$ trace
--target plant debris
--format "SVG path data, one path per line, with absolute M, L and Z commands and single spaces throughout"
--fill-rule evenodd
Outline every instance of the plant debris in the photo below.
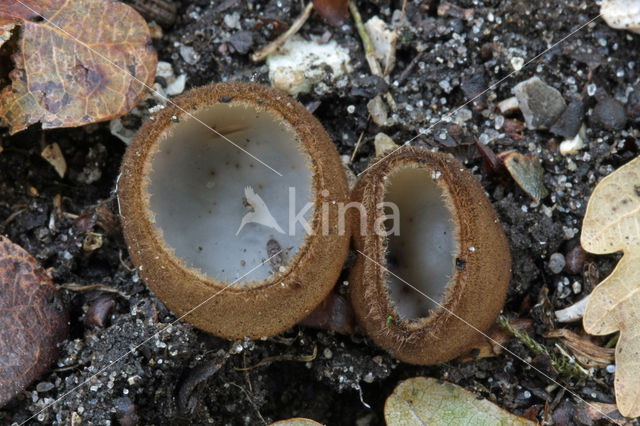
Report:
M 528 156 L 515 152 L 508 152 L 500 155 L 504 162 L 505 166 L 514 180 L 529 197 L 538 205 L 549 193 L 543 182 L 543 175 L 544 171 L 537 156 Z
M 640 350 L 640 324 L 638 320 L 638 307 L 640 303 L 639 281 L 640 271 L 640 231 L 637 224 L 640 219 L 640 156 L 624 165 L 601 181 L 596 187 L 589 200 L 582 229 L 581 242 L 586 251 L 596 254 L 603 254 L 623 251 L 624 255 L 612 273 L 596 287 L 589 297 L 583 319 L 584 328 L 590 334 L 605 335 L 620 331 L 620 337 L 616 346 L 616 365 L 615 386 L 616 400 L 619 411 L 627 417 L 640 416 L 640 378 L 638 374 L 638 354 Z
M 0 408 L 47 370 L 58 357 L 58 349 L 56 345 L 64 339 L 68 332 L 68 316 L 55 287 L 44 270 L 33 257 L 22 248 L 4 237 L 0 236 L 0 393 Z
M 317 12 L 332 25 L 337 26 L 341 24 L 348 15 L 348 0 L 313 0 L 313 5 Z
M 0 19 L 11 20 L 21 28 L 18 50 L 12 56 L 15 66 L 10 75 L 12 83 L 0 92 L 0 125 L 9 126 L 12 134 L 40 121 L 44 129 L 85 125 L 94 122 L 105 121 L 125 114 L 141 101 L 147 87 L 153 83 L 157 59 L 146 23 L 136 11 L 121 2 L 105 2 L 98 0 L 47 0 L 43 1 L 24 0 L 0 4 Z
M 553 374 L 547 354 L 535 355 L 517 338 L 497 327 L 487 333 L 509 351 L 494 345 L 474 349 L 465 358 L 426 368 L 399 362 L 359 333 L 346 336 L 328 330 L 296 325 L 275 338 L 244 342 L 212 378 L 196 386 L 197 408 L 189 415 L 179 413 L 175 396 L 183 372 L 228 351 L 230 343 L 199 331 L 170 313 L 147 287 L 133 265 L 122 237 L 114 194 L 125 145 L 110 133 L 106 122 L 81 127 L 41 131 L 38 124 L 13 136 L 1 134 L 0 175 L 0 231 L 33 255 L 49 271 L 70 314 L 71 338 L 63 341 L 56 364 L 0 410 L 0 424 L 24 423 L 67 425 L 117 423 L 137 416 L 138 424 L 173 425 L 180 423 L 246 425 L 304 416 L 323 424 L 383 426 L 383 404 L 397 383 L 408 377 L 427 376 L 454 383 L 482 396 L 510 412 L 542 423 L 598 425 L 611 421 L 630 423 L 615 410 L 614 365 L 592 369 L 578 380 L 549 374 L 559 385 L 539 375 L 530 365 Z M 599 180 L 640 154 L 640 85 L 637 56 L 640 34 L 611 29 L 602 18 L 586 24 L 599 15 L 600 2 L 531 2 L 387 0 L 357 3 L 362 24 L 377 16 L 397 35 L 395 68 L 381 78 L 372 74 L 353 15 L 334 28 L 313 11 L 298 32 L 304 40 L 334 41 L 348 52 L 352 70 L 336 80 L 325 77 L 297 99 L 325 126 L 352 180 L 367 168 L 375 154 L 374 138 L 381 130 L 397 143 L 449 152 L 464 164 L 481 183 L 497 211 L 513 255 L 513 276 L 503 313 L 551 353 L 562 356 L 555 344 L 571 352 L 561 339 L 544 339 L 545 332 L 562 326 L 583 337 L 580 323 L 560 323 L 555 314 L 586 298 L 598 282 L 612 272 L 621 254 L 590 255 L 580 248 L 579 235 L 589 196 Z M 270 85 L 268 66 L 251 61 L 251 52 L 269 44 L 288 29 L 311 1 L 279 0 L 244 1 L 122 0 L 129 5 L 150 5 L 153 11 L 142 15 L 163 25 L 154 27 L 152 42 L 166 68 L 151 86 L 158 91 L 118 120 L 131 137 L 150 113 L 161 109 L 172 82 L 185 83 L 184 90 L 218 81 L 250 81 Z M 567 105 L 578 99 L 584 103 L 582 147 L 562 145 L 567 136 L 527 128 L 515 97 L 499 107 L 500 102 L 513 96 L 513 85 L 535 76 L 560 92 Z M 495 168 L 485 167 L 485 157 L 453 135 L 472 135 L 493 154 L 510 150 L 538 158 L 549 195 L 537 206 L 513 181 L 499 160 Z M 628 118 L 624 130 L 609 130 L 590 121 L 596 104 L 607 96 L 623 104 Z M 0 50 L 0 87 L 12 84 L 8 77 L 21 29 L 15 20 L 0 19 L 0 35 L 8 38 Z M 103 329 L 85 327 L 86 310 L 99 296 L 112 296 L 117 303 Z M 398 108 L 387 105 L 387 116 L 395 124 L 381 129 L 368 115 L 367 102 L 389 91 Z M 68 165 L 64 179 L 40 155 L 44 146 L 57 142 Z M 311 354 L 317 344 L 318 356 L 312 362 L 272 362 L 247 371 L 236 371 L 282 353 L 300 357 Z M 166 330 L 72 393 L 73 388 L 171 323 Z M 334 290 L 348 299 L 350 288 L 347 272 L 355 258 L 352 252 Z M 103 246 L 87 253 L 82 246 L 88 231 L 103 234 Z M 550 274 L 549 261 L 553 253 L 563 253 L 567 264 L 559 274 Z M 619 333 L 591 339 L 602 348 L 613 348 Z M 575 128 L 575 115 L 561 125 L 563 134 Z M 235 48 L 245 49 L 248 32 L 253 42 L 246 55 Z M 570 320 L 578 321 L 583 315 L 573 308 Z M 241 220 L 228 224 L 235 232 Z M 170 9 L 166 22 L 159 16 Z M 42 411 L 51 401 L 60 399 L 56 404 Z M 516 64 L 523 67 L 511 77 Z M 531 364 L 522 363 L 510 351 Z
M 416 424 L 439 426 L 461 426 L 471 424 L 495 424 L 515 426 L 533 426 L 537 423 L 513 415 L 485 399 L 454 384 L 427 377 L 414 377 L 401 382 L 387 400 L 385 404 L 385 418 L 389 426 L 411 425 Z

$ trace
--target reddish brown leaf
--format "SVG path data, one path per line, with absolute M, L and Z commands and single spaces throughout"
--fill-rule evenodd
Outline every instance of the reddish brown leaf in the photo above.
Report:
M 318 13 L 332 25 L 339 26 L 348 15 L 348 0 L 313 0 L 314 7 Z
M 66 337 L 68 330 L 68 316 L 57 294 L 57 290 L 44 270 L 32 256 L 19 246 L 0 235 L 0 408 L 43 373 L 57 359 L 58 353 L 57 344 Z
M 0 2 L 0 19 L 13 18 L 21 27 L 18 52 L 12 57 L 16 68 L 9 74 L 13 85 L 4 88 L 0 95 L 0 124 L 9 126 L 13 134 L 40 120 L 43 128 L 72 127 L 94 122 L 109 120 L 127 113 L 143 98 L 145 85 L 151 85 L 155 75 L 157 56 L 150 44 L 149 30 L 143 18 L 133 9 L 119 2 L 99 0 L 7 0 Z

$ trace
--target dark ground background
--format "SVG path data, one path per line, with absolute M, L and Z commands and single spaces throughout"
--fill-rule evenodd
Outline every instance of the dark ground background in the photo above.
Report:
M 453 361 L 434 367 L 418 367 L 397 362 L 362 335 L 344 336 L 298 326 L 273 339 L 230 343 L 201 332 L 184 323 L 177 323 L 168 332 L 154 338 L 40 415 L 31 424 L 70 424 L 74 416 L 85 424 L 116 424 L 137 419 L 140 424 L 260 424 L 299 415 L 332 425 L 382 425 L 384 401 L 401 379 L 423 375 L 444 379 L 460 385 L 517 414 L 542 415 L 546 401 L 557 424 L 578 424 L 581 406 L 577 400 L 508 354 L 464 363 Z M 588 198 L 598 180 L 639 154 L 638 110 L 640 101 L 638 65 L 639 35 L 610 29 L 599 19 L 492 90 L 478 103 L 469 106 L 473 117 L 460 126 L 462 133 L 484 139 L 495 153 L 508 150 L 540 156 L 544 170 L 544 183 L 551 193 L 537 208 L 508 175 L 488 173 L 477 150 L 461 137 L 449 139 L 447 148 L 420 137 L 411 143 L 447 149 L 463 161 L 483 183 L 505 227 L 513 254 L 513 276 L 504 315 L 531 320 L 533 337 L 554 352 L 554 341 L 544 339 L 541 333 L 552 328 L 550 312 L 578 301 L 612 270 L 617 256 L 587 257 L 574 273 L 553 274 L 547 266 L 550 253 L 568 254 L 576 245 Z M 56 285 L 100 283 L 115 288 L 128 297 L 107 292 L 60 290 L 70 312 L 71 332 L 54 367 L 0 411 L 0 423 L 21 422 L 175 319 L 150 292 L 132 268 L 116 218 L 114 196 L 115 182 L 125 145 L 110 134 L 107 123 L 43 133 L 35 127 L 14 137 L 3 136 L 0 158 L 0 231 L 34 255 L 51 274 Z M 487 86 L 513 71 L 509 61 L 514 55 L 529 59 L 600 13 L 594 1 L 526 1 L 456 0 L 457 5 L 474 10 L 470 21 L 436 14 L 437 1 L 408 1 L 407 23 L 401 30 L 395 70 L 390 74 L 390 85 L 371 76 L 352 20 L 337 28 L 329 26 L 314 13 L 299 33 L 304 36 L 328 32 L 343 47 L 349 48 L 354 69 L 344 86 L 327 81 L 299 100 L 310 108 L 331 135 L 340 154 L 350 155 L 362 131 L 365 136 L 352 168 L 358 174 L 374 155 L 373 138 L 381 129 L 399 143 L 413 138 L 421 128 L 469 99 L 462 87 Z M 289 24 L 300 11 L 300 2 L 285 0 L 200 2 L 178 2 L 176 21 L 155 43 L 160 59 L 172 63 L 176 74 L 187 73 L 187 88 L 214 81 L 251 80 L 268 84 L 267 66 L 252 63 L 248 55 L 275 36 L 263 17 Z M 587 108 L 588 146 L 576 154 L 564 157 L 556 151 L 562 139 L 546 131 L 520 130 L 519 135 L 494 129 L 495 103 L 510 96 L 513 85 L 535 75 L 559 90 L 567 101 L 583 94 Z M 614 402 L 613 375 L 597 368 L 592 379 L 578 380 L 559 375 L 556 379 L 588 401 Z M 609 131 L 591 117 L 597 98 L 613 96 L 625 105 L 629 118 L 623 130 Z M 367 122 L 367 101 L 388 89 L 398 105 L 394 126 L 384 129 Z M 39 154 L 45 143 L 58 142 L 70 168 L 63 180 Z M 92 329 L 85 325 L 86 310 L 99 299 L 115 305 L 106 326 Z M 364 20 L 376 14 L 388 23 L 400 0 L 359 1 Z M 229 30 L 223 23 L 223 15 L 237 12 L 252 40 L 236 49 L 238 29 Z M 312 361 L 279 360 L 245 372 L 235 368 L 254 365 L 267 357 L 300 358 L 313 353 L 316 346 L 318 356 Z M 88 231 L 105 235 L 102 247 L 90 253 L 81 247 Z M 185 64 L 177 46 L 190 44 L 201 56 L 195 65 Z M 535 355 L 513 338 L 506 346 L 523 358 L 531 362 Z M 597 86 L 596 96 L 585 94 L 589 83 Z M 54 209 L 54 197 L 60 193 L 62 211 Z M 414 64 L 398 85 L 394 85 L 413 60 Z M 576 280 L 582 287 L 576 295 L 571 286 Z M 581 333 L 580 324 L 564 326 Z M 353 114 L 346 113 L 348 105 L 356 107 Z M 548 360 L 535 358 L 543 367 Z M 603 345 L 607 338 L 593 340 Z

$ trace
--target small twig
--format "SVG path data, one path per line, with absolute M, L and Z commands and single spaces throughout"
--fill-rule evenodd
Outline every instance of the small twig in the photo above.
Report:
M 283 344 L 289 346 L 294 343 L 297 339 L 298 337 L 297 335 L 293 337 L 289 338 L 279 335 L 277 335 L 269 339 L 278 343 Z
M 57 368 L 52 369 L 51 371 L 56 372 L 63 372 L 68 371 L 79 368 L 87 364 L 85 363 L 87 362 L 79 362 L 81 363 L 74 364 L 69 366 Z
M 288 361 L 309 362 L 314 360 L 317 356 L 317 345 L 315 345 L 312 355 L 294 356 L 290 354 L 286 354 L 268 357 L 263 359 L 253 366 L 240 368 L 235 368 L 236 371 L 246 371 L 254 369 L 271 362 L 278 361 Z
M 402 72 L 397 80 L 398 84 L 402 84 L 404 81 L 410 74 L 415 66 L 421 59 L 424 54 L 424 52 L 419 52 L 411 61 L 407 66 Z
M 75 283 L 65 283 L 57 287 L 60 289 L 64 289 L 66 290 L 79 292 L 84 291 L 97 290 L 110 293 L 114 293 L 119 295 L 125 299 L 129 300 L 131 296 L 121 291 L 103 284 L 82 285 Z
M 119 250 L 119 258 L 120 264 L 128 271 L 132 273 L 137 269 L 135 267 L 131 267 L 127 264 L 125 262 L 123 258 L 123 254 L 122 250 Z
M 250 371 L 246 370 L 244 372 L 246 381 L 247 381 L 249 389 L 249 392 L 253 393 L 252 385 L 249 372 Z M 243 351 L 243 368 L 246 368 L 246 351 Z
M 27 210 L 25 207 L 14 212 L 10 215 L 5 220 L 2 224 L 2 226 L 5 226 L 12 222 L 16 217 L 23 213 Z
M 164 27 L 169 27 L 174 24 L 176 18 L 177 12 L 176 6 L 172 2 L 164 0 L 131 0 L 130 2 L 131 6 L 135 9 L 149 21 L 154 21 Z
M 272 42 L 265 46 L 260 50 L 254 53 L 251 57 L 252 61 L 259 62 L 263 60 L 271 53 L 279 47 L 290 37 L 299 31 L 299 30 L 309 17 L 313 8 L 313 2 L 310 1 L 301 14 L 295 20 L 287 31 L 282 34 Z
M 251 397 L 251 396 L 247 390 L 243 387 L 232 382 L 228 382 L 229 385 L 231 385 L 235 386 L 241 390 L 243 391 L 243 392 L 246 396 L 248 400 L 255 410 L 256 410 L 257 414 L 264 424 L 264 425 L 268 425 L 268 424 L 262 416 L 257 406 Z
M 64 218 L 70 219 L 71 220 L 75 220 L 79 218 L 80 216 L 76 214 L 68 212 L 63 212 L 62 214 Z
M 565 350 L 559 343 L 555 343 L 556 348 L 557 348 L 562 355 L 567 359 L 567 363 L 580 371 L 583 375 L 588 376 L 589 376 L 589 372 L 576 361 L 574 357 Z
M 353 161 L 356 155 L 364 136 L 366 130 L 366 126 L 365 125 L 365 130 L 362 131 L 349 161 L 350 165 Z M 367 120 L 367 126 L 368 125 L 371 116 L 369 113 Z
M 349 9 L 352 15 L 359 35 L 362 41 L 365 52 L 365 56 L 372 74 L 379 77 L 383 78 L 384 74 L 375 56 L 373 45 L 367 33 L 363 23 L 362 18 L 357 7 L 354 0 L 349 0 Z M 394 112 L 396 109 L 396 105 L 390 92 L 386 92 L 384 96 L 388 104 Z

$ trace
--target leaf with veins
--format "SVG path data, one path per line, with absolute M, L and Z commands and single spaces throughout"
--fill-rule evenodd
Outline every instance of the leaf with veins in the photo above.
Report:
M 612 273 L 596 287 L 589 297 L 583 319 L 584 328 L 589 334 L 604 335 L 620 330 L 620 336 L 616 348 L 616 357 L 615 390 L 618 409 L 623 416 L 632 417 L 640 416 L 640 348 L 640 156 L 604 178 L 596 187 L 589 201 L 582 227 L 581 242 L 584 249 L 594 254 L 604 254 L 622 251 L 624 255 Z
M 125 114 L 141 101 L 147 92 L 145 87 L 153 84 L 157 60 L 146 22 L 134 9 L 118 1 L 88 0 L 1 0 L 0 5 L 0 45 L 15 25 L 21 27 L 16 54 L 12 55 L 14 68 L 9 75 L 12 83 L 0 91 L 0 125 L 9 126 L 12 134 L 38 122 L 42 122 L 42 128 L 70 127 L 108 120 Z
M 518 417 L 506 411 L 489 401 L 457 385 L 428 377 L 416 377 L 405 380 L 398 385 L 386 401 L 384 409 L 386 424 L 392 426 L 414 425 L 445 426 L 491 426 L 495 425 L 508 426 L 533 426 L 537 424 L 524 418 Z

